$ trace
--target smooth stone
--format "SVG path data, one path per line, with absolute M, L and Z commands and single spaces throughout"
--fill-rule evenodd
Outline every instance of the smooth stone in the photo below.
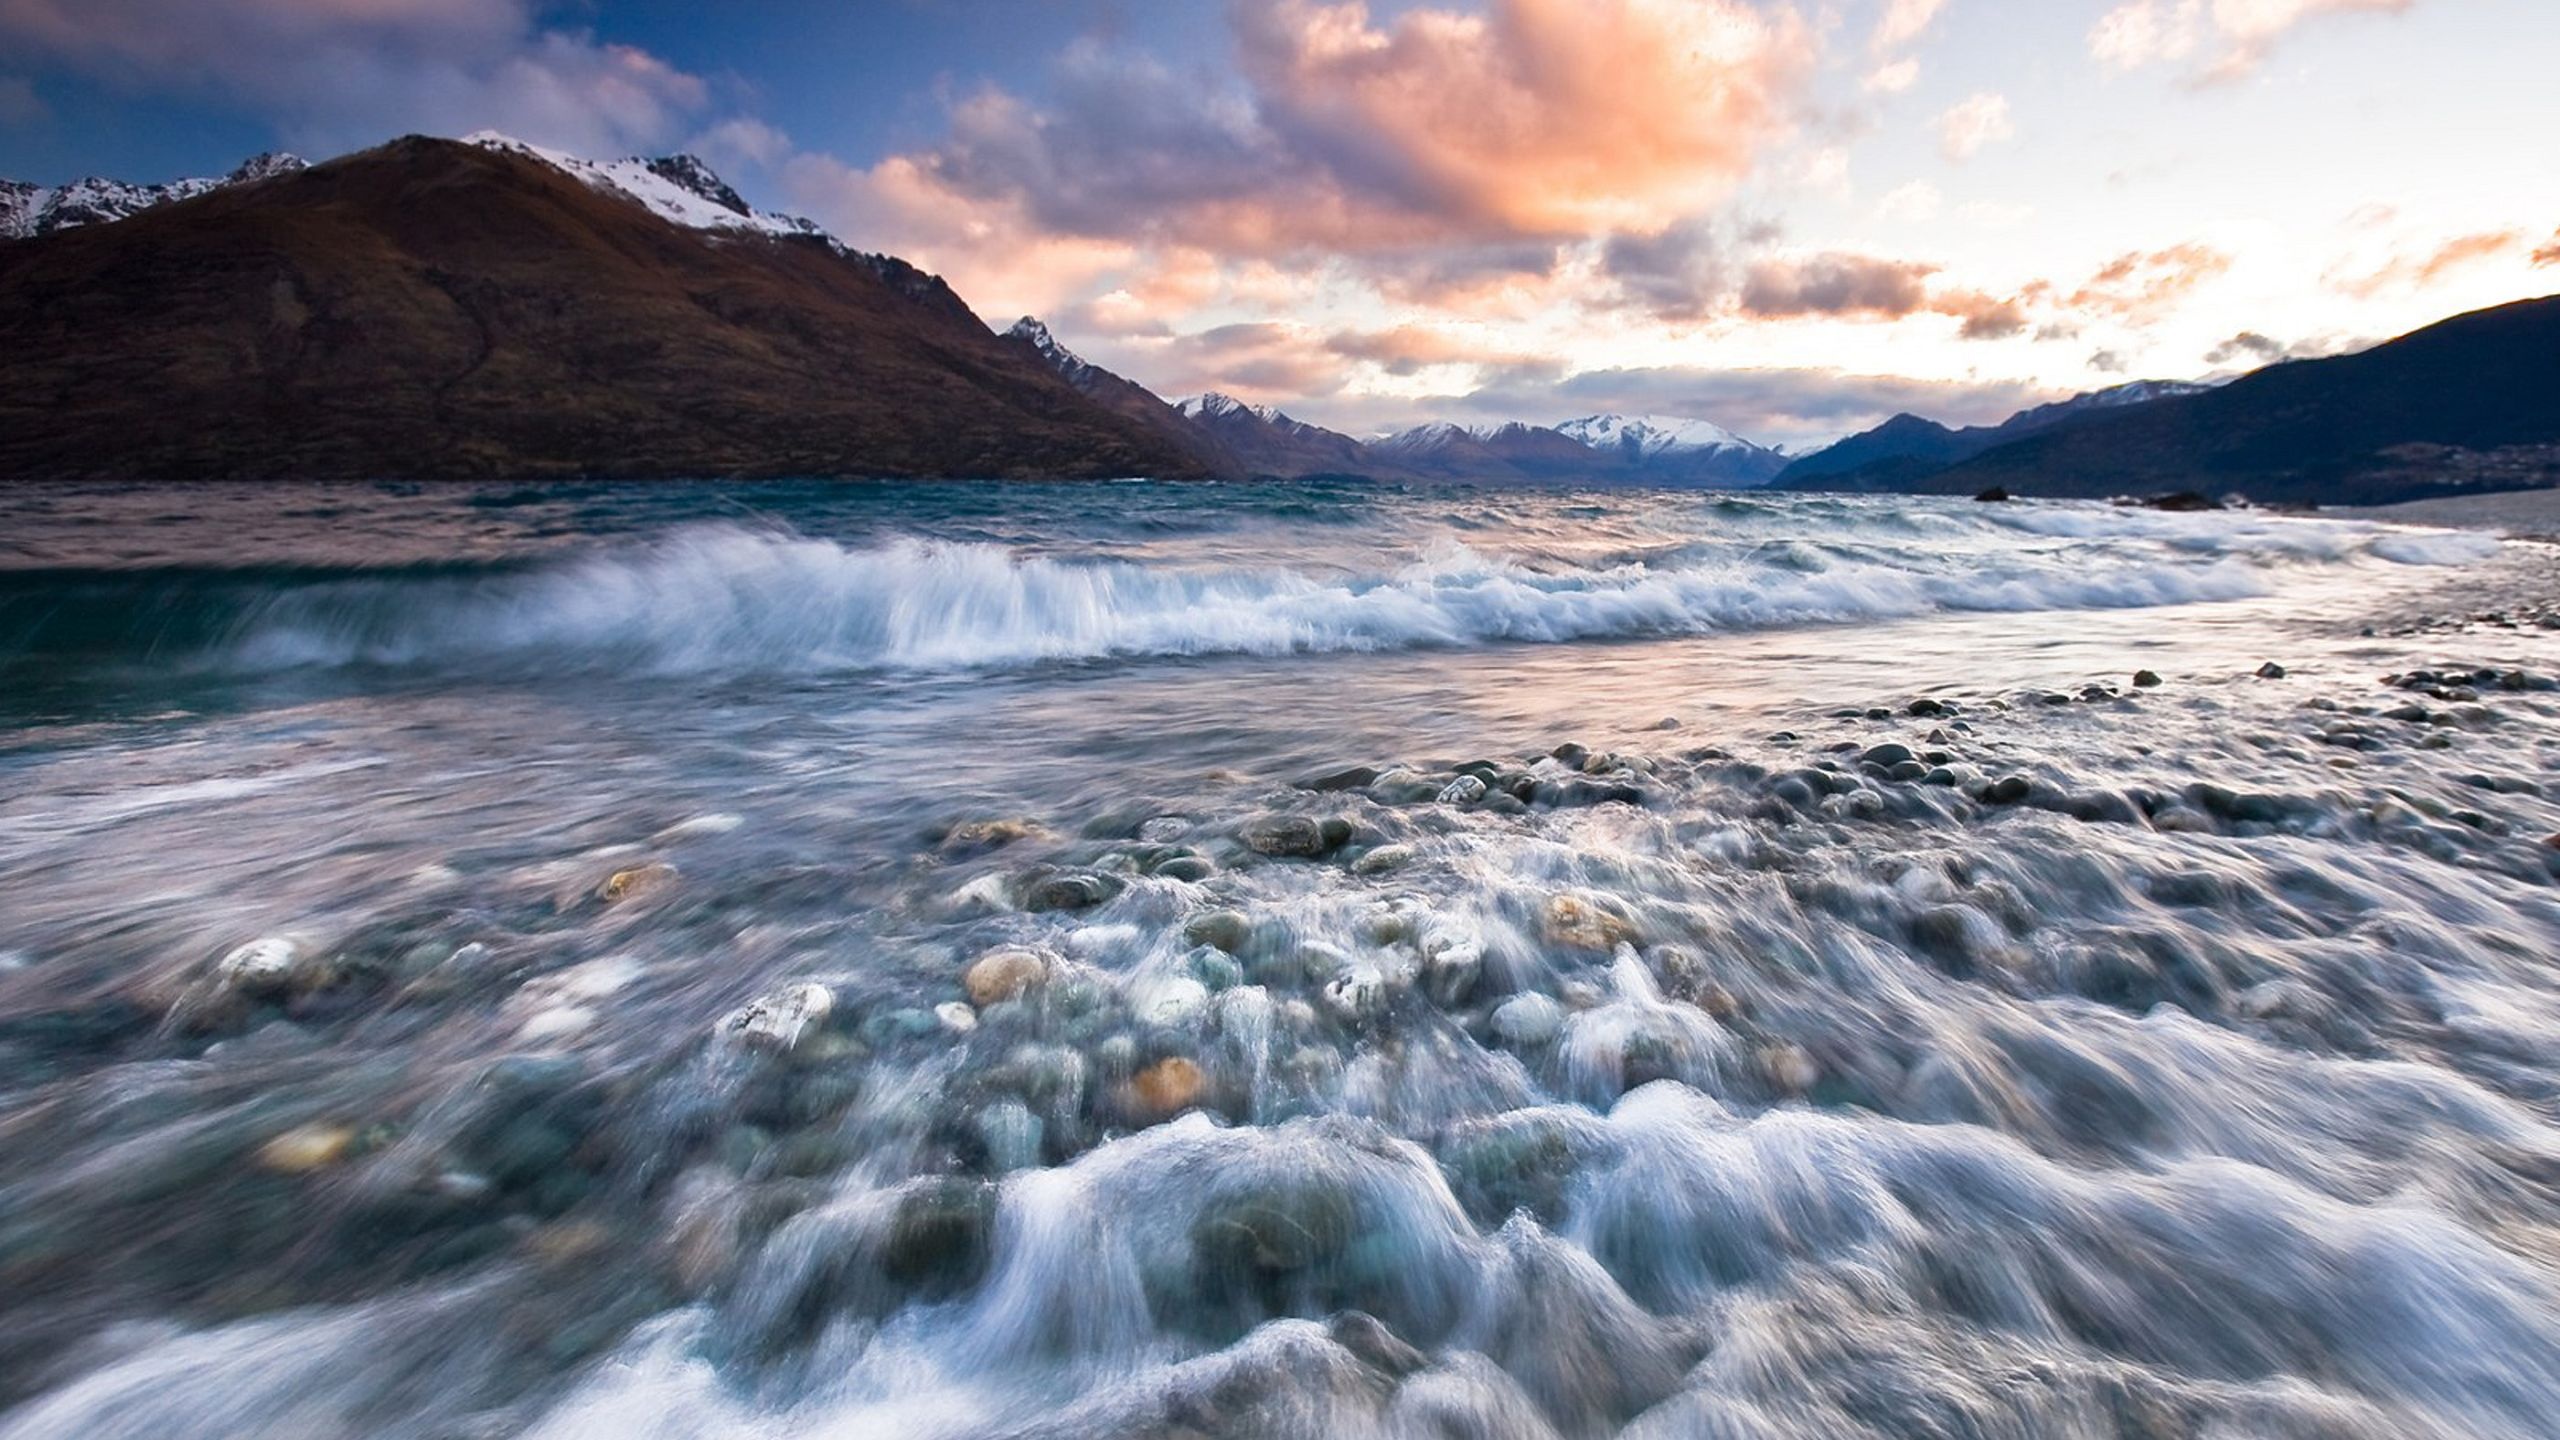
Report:
M 2288 673 L 2285 667 L 2273 661 L 2264 663 L 2255 673 L 2259 679 L 2284 679 Z
M 1133 1011 L 1140 1019 L 1159 1026 L 1178 1027 L 1187 1025 L 1204 1013 L 1209 1003 L 1209 989 L 1202 981 L 1188 976 L 1175 976 L 1155 982 L 1133 998 Z
M 298 942 L 287 937 L 267 937 L 238 946 L 218 960 L 215 970 L 216 980 L 226 989 L 255 998 L 277 997 L 310 986 L 319 967 Z
M 2025 777 L 2010 775 L 1991 782 L 1983 797 L 1992 804 L 2003 805 L 2013 805 L 2025 801 L 2032 792 L 2032 784 Z
M 1044 1122 L 1019 1100 L 1009 1098 L 997 1101 L 976 1114 L 973 1127 L 986 1152 L 989 1167 L 999 1173 L 1035 1168 L 1040 1164 L 1045 1128 Z
M 1495 1009 L 1491 1018 L 1492 1027 L 1504 1043 L 1515 1049 L 1540 1047 L 1553 1042 L 1561 1032 L 1565 1017 L 1563 1007 L 1550 997 L 1533 993 L 1513 997 Z
M 1403 867 L 1415 859 L 1417 853 L 1411 845 L 1392 843 L 1378 846 L 1360 855 L 1350 866 L 1353 873 L 1366 876 L 1384 874 Z
M 1355 766 L 1300 780 L 1295 784 L 1298 789 L 1323 793 L 1341 792 L 1364 789 L 1379 779 L 1382 772 L 1373 767 Z
M 2163 684 L 2162 676 L 2151 670 L 2144 669 L 2136 671 L 2132 677 L 2132 684 L 2139 688 L 2152 688 Z
M 598 888 L 597 897 L 608 904 L 638 900 L 663 891 L 673 885 L 678 876 L 677 868 L 664 862 L 652 862 L 614 872 Z
M 1160 1117 L 1169 1116 L 1190 1108 L 1198 1099 L 1205 1086 L 1205 1076 L 1196 1061 L 1180 1056 L 1170 1056 L 1140 1070 L 1131 1079 L 1131 1092 L 1145 1110 Z
M 1551 941 L 1581 949 L 1606 952 L 1623 943 L 1637 943 L 1637 931 L 1630 922 L 1586 898 L 1570 894 L 1559 894 L 1550 898 L 1544 913 L 1544 931 Z
M 1889 769 L 1894 766 L 1910 762 L 1918 758 L 1908 746 L 1899 743 L 1887 742 L 1870 747 L 1861 754 L 1861 762 Z
M 1243 949 L 1249 939 L 1251 931 L 1250 921 L 1243 913 L 1233 910 L 1216 910 L 1193 916 L 1184 923 L 1183 937 L 1187 944 L 1209 946 L 1233 954 Z
M 1015 998 L 1050 978 L 1053 961 L 1044 952 L 1020 947 L 1006 947 L 987 952 L 966 968 L 961 981 L 972 1003 L 980 1007 Z
M 1121 888 L 1121 882 L 1109 876 L 1087 872 L 1054 872 L 1027 877 L 1022 887 L 1022 906 L 1034 912 L 1084 909 L 1104 903 L 1115 896 Z
M 1300 815 L 1276 815 L 1257 818 L 1243 827 L 1239 836 L 1251 851 L 1268 856 L 1305 858 L 1319 856 L 1332 847 L 1328 841 L 1324 824 L 1315 817 Z
M 1472 804 L 1483 799 L 1488 791 L 1487 781 L 1475 775 L 1460 775 L 1438 793 L 1437 800 L 1442 804 L 1463 805 Z
M 353 1127 L 339 1124 L 314 1123 L 296 1127 L 272 1138 L 259 1147 L 255 1158 L 261 1168 L 277 1174 L 303 1175 L 335 1165 L 347 1156 L 357 1135 Z
M 1190 831 L 1193 823 L 1186 818 L 1175 816 L 1159 816 L 1143 822 L 1138 829 L 1137 838 L 1146 843 L 1165 843 L 1179 838 Z
M 773 995 L 760 998 L 730 1017 L 729 1026 L 746 1044 L 785 1053 L 797 1049 L 811 1032 L 823 1026 L 834 1010 L 835 998 L 831 988 L 811 982 L 795 985 Z
M 1170 858 L 1155 866 L 1151 873 L 1163 878 L 1193 883 L 1205 881 L 1215 874 L 1215 865 L 1204 856 L 1184 855 Z
M 965 1002 L 951 1001 L 936 1006 L 933 1012 L 940 1026 L 953 1034 L 966 1035 L 978 1029 L 979 1019 L 975 1011 Z

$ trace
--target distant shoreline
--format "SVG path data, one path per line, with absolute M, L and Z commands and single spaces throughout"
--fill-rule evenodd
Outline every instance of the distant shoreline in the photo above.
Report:
M 2495 530 L 2516 538 L 2560 538 L 2560 487 L 2435 498 L 2381 506 L 2325 508 L 2322 515 L 2378 521 Z

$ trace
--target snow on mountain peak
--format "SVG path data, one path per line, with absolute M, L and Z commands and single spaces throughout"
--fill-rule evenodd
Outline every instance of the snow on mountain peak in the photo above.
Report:
M 1595 449 L 1622 449 L 1641 457 L 1682 451 L 1757 450 L 1762 448 L 1710 421 L 1697 418 L 1606 413 L 1563 422 L 1553 428 Z
M 189 177 L 161 184 L 141 185 L 91 175 L 54 188 L 13 181 L 0 181 L 0 239 L 28 238 L 83 226 L 112 223 L 157 206 L 198 196 L 227 186 L 255 182 L 305 168 L 305 162 L 289 154 L 269 152 L 252 157 L 223 177 Z
M 1247 416 L 1269 423 L 1276 423 L 1284 418 L 1274 407 L 1249 405 L 1231 396 L 1218 392 L 1207 392 L 1177 401 L 1175 408 L 1184 416 L 1195 420 Z
M 536 158 L 599 189 L 631 198 L 661 218 L 686 228 L 715 231 L 740 231 L 782 236 L 811 236 L 841 244 L 814 222 L 795 216 L 755 211 L 703 162 L 694 156 L 633 157 L 603 162 L 592 161 L 485 129 L 464 137 L 464 144 Z

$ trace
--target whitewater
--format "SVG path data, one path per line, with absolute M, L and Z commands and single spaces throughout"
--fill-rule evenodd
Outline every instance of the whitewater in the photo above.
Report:
M 2268 513 L 1749 494 L 1296 485 L 484 486 L 28 487 L 0 505 L 0 1438 L 224 1436 L 2541 1437 L 2560 1426 L 2560 631 L 2479 598 L 2548 587 L 2549 548 L 2472 533 Z

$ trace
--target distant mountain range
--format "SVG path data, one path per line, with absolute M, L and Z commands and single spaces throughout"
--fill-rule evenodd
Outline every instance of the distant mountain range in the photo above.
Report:
M 319 165 L 263 154 L 223 176 L 139 187 L 93 177 L 55 188 L 0 181 L 0 476 L 125 477 L 554 476 L 1203 477 L 1358 475 L 1400 481 L 1469 481 L 2091 495 L 2198 488 L 2275 500 L 2351 500 L 2560 482 L 2560 297 L 2465 315 L 2358 355 L 2277 365 L 2221 387 L 2141 380 L 2023 412 L 1995 426 L 1952 428 L 1909 414 L 1794 459 L 1697 417 L 1600 414 L 1546 425 L 1433 423 L 1365 441 L 1216 393 L 1173 403 L 1077 355 L 1034 318 L 995 335 L 946 283 L 899 258 L 856 251 L 808 220 L 756 210 L 697 158 L 683 155 L 595 162 L 484 133 L 459 142 L 415 136 Z
M 2356 354 L 2275 364 L 2214 388 L 2147 381 L 2022 414 L 1997 427 L 1950 430 L 1906 414 L 1793 463 L 1774 483 L 1791 488 L 2098 498 L 2183 491 L 2296 504 L 2371 504 L 2457 493 L 2560 485 L 2560 295 L 2465 313 Z
M 2204 383 L 2146 380 L 2109 387 L 2020 412 L 1997 425 L 1952 428 L 1906 412 L 1787 464 L 1771 482 L 1782 488 L 1849 490 L 1897 490 L 1983 452 L 2051 427 L 2066 425 L 2106 412 L 2202 392 L 2213 387 Z

